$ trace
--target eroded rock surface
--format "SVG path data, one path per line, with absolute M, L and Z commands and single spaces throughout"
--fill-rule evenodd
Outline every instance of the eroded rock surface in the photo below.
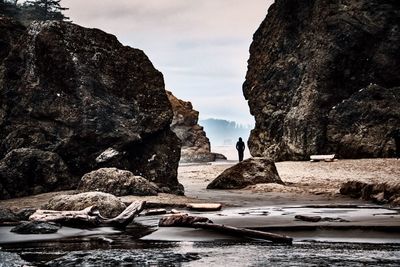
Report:
M 87 29 L 70 23 L 60 22 L 35 22 L 27 29 L 9 20 L 0 19 L 0 46 L 7 48 L 0 51 L 0 160 L 19 149 L 29 148 L 56 154 L 64 163 L 68 170 L 69 178 L 53 177 L 56 182 L 54 188 L 66 184 L 71 188 L 75 188 L 83 174 L 102 167 L 114 167 L 128 170 L 176 193 L 183 194 L 183 187 L 177 182 L 177 170 L 180 154 L 180 141 L 170 129 L 173 113 L 165 92 L 162 74 L 156 70 L 146 55 L 140 50 L 124 46 L 114 36 L 95 29 Z M 9 194 L 1 194 L 0 198 L 9 198 L 34 193 L 24 189 L 20 195 L 14 192 L 8 178 L 0 175 L 0 190 Z M 25 175 L 14 182 L 29 181 L 27 185 L 33 188 L 39 185 Z M 6 172 L 20 172 L 8 164 Z M 53 187 L 43 187 L 41 192 L 52 191 Z
M 249 158 L 227 169 L 222 173 L 213 181 L 207 186 L 207 189 L 241 189 L 246 187 L 252 185 L 263 183 L 271 183 L 284 184 L 280 178 L 275 165 L 273 161 L 265 158 Z
M 256 120 L 256 124 L 248 143 L 252 155 L 269 157 L 275 160 L 299 160 L 306 159 L 313 154 L 329 154 L 334 153 L 343 158 L 376 157 L 387 157 L 393 154 L 394 142 L 387 134 L 400 126 L 400 77 L 399 73 L 400 63 L 400 7 L 396 1 L 367 0 L 349 1 L 320 0 L 304 1 L 276 0 L 269 10 L 267 16 L 255 34 L 250 50 L 248 70 L 243 88 L 244 94 L 249 103 L 250 109 Z
M 343 195 L 347 195 L 354 198 L 360 198 L 364 200 L 372 201 L 381 204 L 390 204 L 393 206 L 400 206 L 400 182 L 382 183 L 368 183 L 357 181 L 349 181 L 341 185 L 340 192 Z
M 193 109 L 191 102 L 181 100 L 175 97 L 171 92 L 167 91 L 167 94 L 173 110 L 174 115 L 171 128 L 182 142 L 181 157 L 181 162 L 207 162 L 214 161 L 217 159 L 226 159 L 226 157 L 220 154 L 212 153 L 209 139 L 207 137 L 203 127 L 198 124 L 199 112 Z
M 101 215 L 105 217 L 112 218 L 117 216 L 127 207 L 124 203 L 115 196 L 107 193 L 99 192 L 88 192 L 72 195 L 61 195 L 53 197 L 45 207 L 45 209 L 55 210 L 60 211 L 66 211 L 70 210 L 75 211 L 79 211 L 91 206 L 97 206 L 99 209 Z
M 78 187 L 78 190 L 83 192 L 92 191 L 99 191 L 112 194 L 116 196 L 136 195 L 141 196 L 156 195 L 160 190 L 156 185 L 152 184 L 147 180 L 140 176 L 135 176 L 129 171 L 124 170 L 120 170 L 116 168 L 102 168 L 86 174 L 83 176 Z

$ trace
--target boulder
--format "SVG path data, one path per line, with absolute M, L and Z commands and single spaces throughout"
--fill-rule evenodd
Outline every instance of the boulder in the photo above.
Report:
M 45 209 L 61 211 L 79 211 L 91 206 L 96 206 L 99 210 L 101 215 L 108 218 L 112 218 L 118 216 L 126 207 L 123 202 L 113 195 L 107 193 L 99 192 L 87 192 L 74 195 L 62 195 L 56 196 L 49 200 L 48 204 L 44 207 Z
M 180 156 L 180 141 L 170 129 L 173 113 L 165 91 L 163 76 L 153 65 L 143 51 L 122 45 L 116 37 L 97 29 L 87 29 L 71 23 L 51 21 L 33 23 L 26 29 L 14 22 L 0 19 L 0 46 L 8 48 L 1 51 L 0 62 L 0 160 L 14 150 L 24 148 L 36 149 L 56 154 L 67 166 L 70 177 L 67 184 L 70 189 L 76 187 L 83 174 L 104 167 L 114 167 L 131 171 L 135 175 L 139 175 L 158 185 L 169 188 L 173 193 L 183 194 L 183 187 L 177 182 L 177 169 Z M 13 192 L 7 195 L 1 194 L 1 198 L 17 197 Z M 2 186 L 6 191 L 12 186 L 8 182 Z M 7 172 L 14 172 L 15 167 L 9 166 Z M 57 177 L 55 188 L 62 179 Z M 32 194 L 27 191 L 22 194 Z M 24 181 L 29 179 L 23 176 Z
M 16 226 L 9 231 L 14 232 L 20 234 L 47 234 L 56 233 L 61 227 L 60 225 L 52 223 L 42 222 L 37 221 L 34 221 L 30 222 L 26 222 L 19 224 L 21 225 Z
M 157 195 L 160 189 L 156 186 L 144 178 L 140 176 L 134 176 L 132 172 L 123 170 L 120 170 L 116 168 L 102 168 L 86 174 L 83 176 L 77 189 L 82 192 L 93 191 L 99 191 L 112 194 L 116 196 L 120 196 L 133 195 L 142 196 Z
M 19 220 L 18 216 L 11 211 L 10 209 L 0 208 L 0 224 L 4 223 L 13 222 L 18 222 Z
M 70 187 L 71 177 L 68 168 L 62 159 L 55 153 L 37 149 L 25 148 L 18 149 L 15 149 L 8 153 L 0 162 L 0 173 L 1 195 L 0 199 L 23 196 L 42 193 L 57 190 L 62 190 Z
M 171 92 L 167 91 L 167 95 L 172 107 L 173 112 L 174 114 L 171 126 L 172 131 L 176 134 L 181 141 L 182 145 L 181 152 L 181 162 L 207 162 L 214 161 L 217 159 L 226 159 L 226 157 L 220 154 L 211 153 L 211 148 L 209 139 L 208 139 L 204 130 L 198 123 L 199 112 L 193 109 L 191 102 L 181 100 L 175 97 Z
M 208 185 L 206 189 L 241 189 L 251 185 L 262 183 L 271 183 L 284 184 L 280 178 L 276 168 L 274 162 L 268 159 L 264 158 L 249 158 L 227 169 Z
M 251 113 L 255 118 L 256 124 L 247 143 L 252 156 L 268 157 L 274 160 L 307 160 L 310 155 L 327 154 L 335 154 L 340 158 L 381 157 L 392 156 L 395 147 L 392 138 L 387 135 L 400 125 L 400 72 L 400 39 L 399 22 L 400 6 L 394 1 L 368 0 L 349 1 L 321 0 L 302 1 L 276 0 L 268 10 L 268 14 L 254 35 L 250 50 L 246 80 L 243 86 L 244 96 L 248 101 Z

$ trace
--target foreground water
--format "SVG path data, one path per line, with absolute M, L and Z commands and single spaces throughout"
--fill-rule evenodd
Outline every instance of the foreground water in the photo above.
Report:
M 294 240 L 294 245 L 275 245 L 265 241 L 240 239 L 198 229 L 173 227 L 161 228 L 156 227 L 160 216 L 139 216 L 126 230 L 122 231 L 107 227 L 91 229 L 78 229 L 63 227 L 57 234 L 41 235 L 20 235 L 10 232 L 11 227 L 0 227 L 0 266 L 149 266 L 322 266 L 400 266 L 400 211 L 376 206 L 359 206 L 347 205 L 334 207 L 324 205 L 302 206 L 276 206 L 227 208 L 222 211 L 197 214 L 211 219 L 216 223 L 226 224 L 239 227 L 246 227 L 262 229 L 292 236 Z M 317 223 L 299 221 L 294 219 L 297 214 L 322 215 L 324 219 Z
M 8 245 L 3 247 L 3 251 L 11 252 L 19 254 L 24 262 L 30 265 L 43 266 L 232 266 L 362 266 L 400 266 L 400 244 L 329 243 L 309 242 L 295 242 L 292 246 L 282 245 L 273 245 L 267 242 L 230 240 L 207 242 L 164 242 L 144 241 L 133 238 L 128 235 L 118 235 L 105 238 L 101 236 L 93 236 L 89 238 L 76 238 L 25 244 L 16 246 Z M 20 266 L 16 262 L 8 264 L 4 261 L 2 266 Z

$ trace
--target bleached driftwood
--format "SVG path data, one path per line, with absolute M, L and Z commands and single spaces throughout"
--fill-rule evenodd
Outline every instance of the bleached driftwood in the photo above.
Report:
M 140 213 L 144 208 L 146 201 L 142 201 L 140 202 L 134 202 L 130 205 L 120 214 L 114 218 L 106 218 L 101 215 L 97 207 L 91 206 L 79 211 L 64 211 L 42 210 L 38 210 L 33 214 L 29 218 L 29 220 L 34 221 L 55 222 L 66 225 L 74 225 L 79 226 L 83 225 L 96 226 L 104 226 L 125 227 L 133 221 L 134 217 Z
M 333 161 L 335 157 L 335 154 L 331 154 L 329 155 L 312 155 L 311 154 L 310 159 L 312 162 L 323 161 L 321 160 L 328 162 Z
M 292 244 L 293 239 L 287 236 L 271 233 L 267 232 L 229 226 L 219 224 L 215 224 L 206 217 L 190 216 L 186 214 L 175 214 L 177 215 L 166 216 L 160 219 L 159 224 L 160 227 L 186 227 L 199 228 L 213 231 L 225 234 L 232 236 L 245 237 L 267 240 L 276 243 Z
M 186 207 L 191 210 L 202 211 L 216 211 L 221 210 L 222 206 L 222 204 L 218 203 L 190 203 L 186 204 Z

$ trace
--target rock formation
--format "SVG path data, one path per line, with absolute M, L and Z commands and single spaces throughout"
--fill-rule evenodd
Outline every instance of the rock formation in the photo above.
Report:
M 386 135 L 400 126 L 400 56 L 400 6 L 396 1 L 386 0 L 366 0 L 348 1 L 318 0 L 304 1 L 276 0 L 269 10 L 267 16 L 255 34 L 250 50 L 246 80 L 243 86 L 244 94 L 249 103 L 251 113 L 255 116 L 256 124 L 248 143 L 252 156 L 268 156 L 275 160 L 302 160 L 313 154 L 337 153 L 338 157 L 347 158 L 370 157 L 385 157 L 393 155 L 394 145 L 393 140 Z
M 171 92 L 167 91 L 167 94 L 173 110 L 174 115 L 171 128 L 182 142 L 181 157 L 181 162 L 207 162 L 214 161 L 217 159 L 226 159 L 226 157 L 220 154 L 215 153 L 211 153 L 211 148 L 209 139 L 208 139 L 204 130 L 198 123 L 199 112 L 193 109 L 191 102 L 186 102 L 175 97 Z
M 275 165 L 273 161 L 265 158 L 249 158 L 227 169 L 208 185 L 206 189 L 241 189 L 251 185 L 262 183 L 271 183 L 284 184 L 280 178 Z
M 44 187 L 41 192 L 59 189 L 66 185 L 70 188 L 75 188 L 83 174 L 102 167 L 114 167 L 130 171 L 135 175 L 140 175 L 162 187 L 168 187 L 172 192 L 183 194 L 183 187 L 177 182 L 177 170 L 180 154 L 180 141 L 170 129 L 173 115 L 164 87 L 163 75 L 156 70 L 145 54 L 140 50 L 124 46 L 113 36 L 96 29 L 87 29 L 70 23 L 60 22 L 35 22 L 26 29 L 8 19 L 0 18 L 0 152 L 1 166 L 10 154 L 25 148 L 34 149 L 39 158 L 47 157 L 49 152 L 63 169 L 66 165 L 68 175 L 53 177 L 57 182 L 49 187 Z M 17 196 L 9 182 L 15 178 L 8 174 L 21 173 L 11 165 L 7 165 L 6 170 L 2 169 L 0 177 L 0 198 L 13 197 Z M 22 175 L 27 187 L 34 188 L 39 184 L 26 175 L 37 172 L 33 167 Z M 26 164 L 32 166 L 32 157 L 26 157 Z M 39 182 L 42 177 L 35 177 Z M 62 170 L 53 170 L 57 173 Z
M 124 170 L 120 170 L 115 168 L 102 168 L 86 174 L 83 176 L 78 186 L 78 190 L 82 192 L 95 191 L 99 191 L 112 194 L 116 196 L 136 195 L 141 196 L 152 195 L 156 195 L 160 189 L 155 185 L 151 183 L 143 177 L 139 176 L 134 176 L 132 172 Z
M 364 200 L 369 200 L 381 204 L 391 204 L 391 206 L 400 206 L 400 183 L 396 182 L 388 183 L 368 183 L 357 181 L 349 181 L 341 185 L 340 192 L 343 195 L 347 195 L 354 198 L 360 198 Z

